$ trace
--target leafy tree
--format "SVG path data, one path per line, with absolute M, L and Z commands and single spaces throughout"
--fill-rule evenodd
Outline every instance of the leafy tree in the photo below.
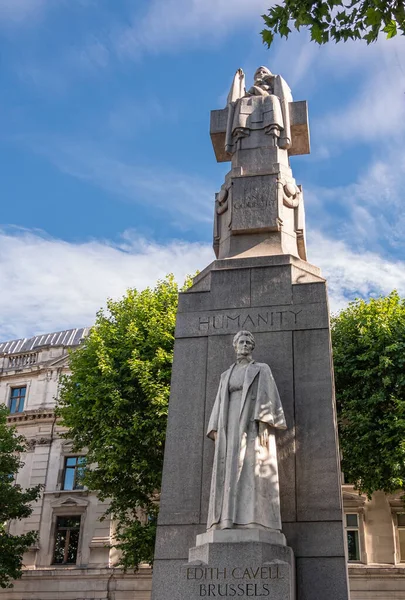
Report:
M 332 333 L 340 439 L 343 457 L 342 468 L 348 481 L 354 484 L 360 491 L 369 495 L 378 490 L 391 493 L 399 489 L 405 489 L 405 301 L 394 291 L 389 296 L 367 301 L 359 300 L 350 303 L 349 307 L 332 319 Z
M 17 435 L 15 429 L 7 425 L 8 408 L 0 405 L 0 588 L 7 588 L 12 587 L 12 580 L 20 578 L 22 574 L 22 557 L 24 552 L 35 543 L 38 533 L 33 531 L 20 535 L 11 535 L 8 531 L 8 524 L 10 520 L 26 518 L 31 515 L 33 508 L 30 504 L 38 498 L 40 493 L 40 485 L 23 491 L 20 485 L 14 484 L 14 476 L 23 465 L 18 454 L 25 451 L 26 447 L 23 436 Z
M 319 44 L 324 44 L 331 40 L 336 42 L 361 39 L 365 40 L 369 44 L 377 40 L 380 33 L 384 32 L 388 40 L 400 33 L 405 36 L 405 11 L 404 0 L 349 0 L 347 4 L 342 0 L 284 0 L 283 5 L 278 4 L 268 10 L 268 15 L 262 15 L 265 23 L 265 29 L 261 32 L 264 43 L 270 48 L 276 34 L 287 39 L 291 31 L 290 25 L 295 27 L 299 31 L 303 26 L 311 31 L 311 39 Z
M 121 565 L 126 568 L 135 567 L 142 561 L 152 562 L 156 524 L 157 508 L 154 496 L 160 488 L 174 339 L 174 330 L 178 299 L 178 286 L 171 275 L 153 287 L 140 292 L 132 288 L 118 301 L 108 300 L 106 312 L 102 310 L 98 313 L 95 325 L 84 343 L 70 354 L 71 375 L 62 379 L 57 411 L 68 431 L 67 435 L 77 450 L 87 449 L 87 466 L 83 481 L 90 490 L 97 491 L 99 498 L 112 500 L 108 512 L 117 522 L 116 545 L 123 553 Z

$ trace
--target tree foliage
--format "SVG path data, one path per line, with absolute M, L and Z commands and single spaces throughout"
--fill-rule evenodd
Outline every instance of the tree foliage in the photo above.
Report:
M 340 440 L 343 458 L 342 467 L 345 477 L 361 491 L 370 495 L 375 491 L 380 490 L 391 493 L 399 489 L 405 489 L 405 302 L 395 291 L 388 296 L 367 301 L 359 300 L 350 303 L 349 307 L 332 319 L 332 334 Z
M 108 511 L 117 522 L 116 545 L 122 552 L 122 567 L 135 567 L 142 561 L 152 562 L 157 512 L 155 494 L 160 488 L 174 339 L 174 330 L 178 299 L 178 286 L 170 275 L 154 287 L 140 292 L 131 288 L 121 300 L 107 302 L 107 311 L 100 311 L 88 338 L 70 356 L 71 375 L 62 379 L 57 410 L 63 424 L 69 428 L 67 435 L 77 450 L 87 449 L 87 467 L 83 481 L 90 490 L 96 491 L 101 499 L 111 498 L 111 505 Z
M 14 484 L 14 476 L 23 465 L 18 455 L 26 449 L 24 437 L 16 434 L 15 428 L 7 426 L 8 409 L 0 405 L 0 588 L 12 587 L 12 580 L 20 578 L 22 574 L 22 557 L 24 552 L 35 543 L 38 533 L 33 531 L 20 535 L 11 535 L 8 530 L 9 521 L 30 517 L 33 509 L 30 503 L 36 500 L 40 493 L 40 486 L 23 490 L 20 485 Z
M 369 44 L 377 40 L 381 32 L 385 33 L 388 40 L 399 33 L 405 36 L 405 11 L 404 0 L 348 0 L 347 4 L 344 0 L 284 0 L 283 5 L 278 4 L 268 10 L 268 14 L 263 16 L 266 28 L 261 32 L 264 43 L 270 48 L 276 34 L 287 39 L 293 26 L 299 31 L 303 27 L 308 28 L 311 34 L 311 39 L 319 44 L 324 44 L 331 40 L 336 42 L 363 39 Z

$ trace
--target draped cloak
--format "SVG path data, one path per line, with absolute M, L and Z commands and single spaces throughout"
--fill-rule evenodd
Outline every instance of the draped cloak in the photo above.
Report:
M 225 151 L 231 154 L 236 151 L 236 143 L 239 138 L 247 136 L 254 130 L 269 130 L 273 125 L 279 129 L 280 135 L 277 145 L 281 148 L 287 149 L 291 147 L 291 129 L 289 105 L 293 100 L 289 86 L 281 76 L 273 75 L 273 93 L 255 94 L 246 92 L 243 79 L 237 70 L 228 98 L 228 108 L 227 127 L 225 139 Z M 256 85 L 251 89 L 257 89 Z
M 279 489 L 275 429 L 286 429 L 286 423 L 278 391 L 270 367 L 266 364 L 252 361 L 246 368 L 241 396 L 239 411 L 239 424 L 236 445 L 227 443 L 227 422 L 229 403 L 229 381 L 235 364 L 222 374 L 216 398 L 209 422 L 207 436 L 213 439 L 213 432 L 217 432 L 213 465 L 207 527 L 227 528 L 235 526 L 258 527 L 281 530 Z M 267 448 L 263 448 L 259 442 L 259 422 L 266 423 L 269 427 L 269 439 Z M 234 451 L 232 457 L 226 455 L 230 445 Z M 233 472 L 226 476 L 226 468 L 231 468 Z M 225 478 L 228 483 L 224 490 Z

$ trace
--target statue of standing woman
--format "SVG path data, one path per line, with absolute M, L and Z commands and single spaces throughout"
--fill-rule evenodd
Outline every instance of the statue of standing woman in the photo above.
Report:
M 222 374 L 216 399 L 210 418 L 207 435 L 215 441 L 215 449 L 208 516 L 207 529 L 254 528 L 281 531 L 281 526 L 278 471 L 275 429 L 286 429 L 286 423 L 277 387 L 269 366 L 264 363 L 256 363 L 252 358 L 255 341 L 253 335 L 248 331 L 240 331 L 235 336 L 233 342 L 236 353 L 236 362 Z

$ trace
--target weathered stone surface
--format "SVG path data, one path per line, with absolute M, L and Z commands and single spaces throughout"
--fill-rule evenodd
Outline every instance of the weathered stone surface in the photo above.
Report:
M 190 600 L 194 598 L 220 596 L 231 597 L 236 596 L 244 600 L 251 597 L 268 597 L 275 600 L 295 600 L 295 571 L 294 558 L 291 548 L 281 545 L 276 545 L 260 542 L 218 543 L 209 543 L 190 549 L 189 562 L 181 568 L 182 592 L 178 599 Z
M 283 522 L 283 531 L 286 536 L 288 545 L 291 546 L 296 557 L 342 557 L 344 553 L 344 546 L 342 525 L 340 521 L 334 522 L 297 522 L 293 523 Z
M 289 155 L 302 155 L 310 153 L 310 139 L 308 121 L 309 123 L 308 114 L 308 107 L 306 101 L 296 101 L 289 104 L 292 140 L 292 146 L 289 151 Z
M 296 457 L 297 473 L 297 515 L 299 521 L 340 521 L 342 508 L 341 501 L 339 462 L 337 452 L 337 435 L 335 418 L 329 329 L 294 332 L 294 368 L 296 433 L 297 453 Z M 314 305 L 314 311 L 318 305 Z
M 291 270 L 282 266 L 273 266 L 269 267 L 259 267 L 251 270 L 251 307 L 268 306 L 271 304 L 287 305 L 292 303 L 292 291 Z
M 179 313 L 176 325 L 176 338 L 191 337 L 197 337 L 211 335 L 223 335 L 229 333 L 235 333 L 241 329 L 247 329 L 253 333 L 284 331 L 294 331 L 312 329 L 324 329 L 328 327 L 328 313 L 326 304 L 320 304 L 315 307 L 310 305 L 288 306 L 283 305 L 267 307 L 258 307 L 235 309 L 224 309 L 216 311 L 209 310 L 185 313 Z
M 187 560 L 189 549 L 195 545 L 196 540 L 196 536 L 206 531 L 205 524 L 194 524 L 190 525 L 160 525 L 157 530 L 155 553 L 155 560 L 179 559 L 183 562 Z
M 278 228 L 278 224 L 277 219 L 279 216 L 277 192 L 277 178 L 273 175 L 263 175 L 254 177 L 238 177 L 233 180 L 232 195 L 232 231 L 237 232 L 243 232 L 262 229 L 269 230 Z
M 168 430 L 171 434 L 167 436 L 162 485 L 161 508 L 159 515 L 159 524 L 185 524 L 198 523 L 200 518 L 200 502 L 203 440 L 202 427 L 204 420 L 204 404 L 205 394 L 207 339 L 195 339 L 177 340 L 175 344 L 173 370 L 171 386 L 171 397 L 176 399 L 170 403 L 168 422 Z
M 345 557 L 341 557 L 321 558 L 322 557 L 308 558 L 297 558 L 296 563 L 297 591 L 297 600 L 347 600 L 349 596 L 347 578 L 347 567 Z
M 285 536 L 278 531 L 262 529 L 255 529 L 249 528 L 247 529 L 238 528 L 234 529 L 212 529 L 196 536 L 196 546 L 199 546 L 212 543 L 235 543 L 258 542 L 285 546 L 286 544 Z
M 232 338 L 236 331 L 245 328 L 253 332 L 256 340 L 255 360 L 270 364 L 280 394 L 288 428 L 277 435 L 277 443 L 282 531 L 299 559 L 316 562 L 302 563 L 297 600 L 335 599 L 325 578 L 324 595 L 321 580 L 316 582 L 317 596 L 313 595 L 311 578 L 301 571 L 307 569 L 318 578 L 314 563 L 330 560 L 331 574 L 339 590 L 337 598 L 345 600 L 346 573 L 343 549 L 338 464 L 337 460 L 326 289 L 317 269 L 291 257 L 276 256 L 265 258 L 218 260 L 197 277 L 197 284 L 206 291 L 184 293 L 177 321 L 177 344 L 185 343 L 177 366 L 179 382 L 172 390 L 173 414 L 179 415 L 181 427 L 169 420 L 167 443 L 173 453 L 181 454 L 165 476 L 176 499 L 169 500 L 163 487 L 162 506 L 165 528 L 158 536 L 155 572 L 157 579 L 164 573 L 165 580 L 157 582 L 153 600 L 183 599 L 188 589 L 180 580 L 181 567 L 187 562 L 185 553 L 191 537 L 203 532 L 207 517 L 214 443 L 206 437 L 206 429 L 221 374 L 233 360 Z M 233 288 L 241 304 L 238 308 L 209 310 L 213 303 L 222 306 L 233 302 L 232 293 Z M 300 279 L 300 274 L 316 279 L 308 283 L 292 283 Z M 260 326 L 245 321 L 248 315 L 260 320 Z M 202 452 L 199 462 L 194 454 L 193 442 Z M 219 317 L 225 317 L 228 325 L 220 327 Z M 281 312 L 283 321 L 276 323 L 276 314 Z M 195 346 L 189 342 L 202 342 L 202 347 Z M 202 406 L 197 406 L 196 389 Z M 223 546 L 220 541 L 207 546 Z M 201 311 L 202 296 L 206 309 Z M 190 420 L 191 431 L 185 431 Z

